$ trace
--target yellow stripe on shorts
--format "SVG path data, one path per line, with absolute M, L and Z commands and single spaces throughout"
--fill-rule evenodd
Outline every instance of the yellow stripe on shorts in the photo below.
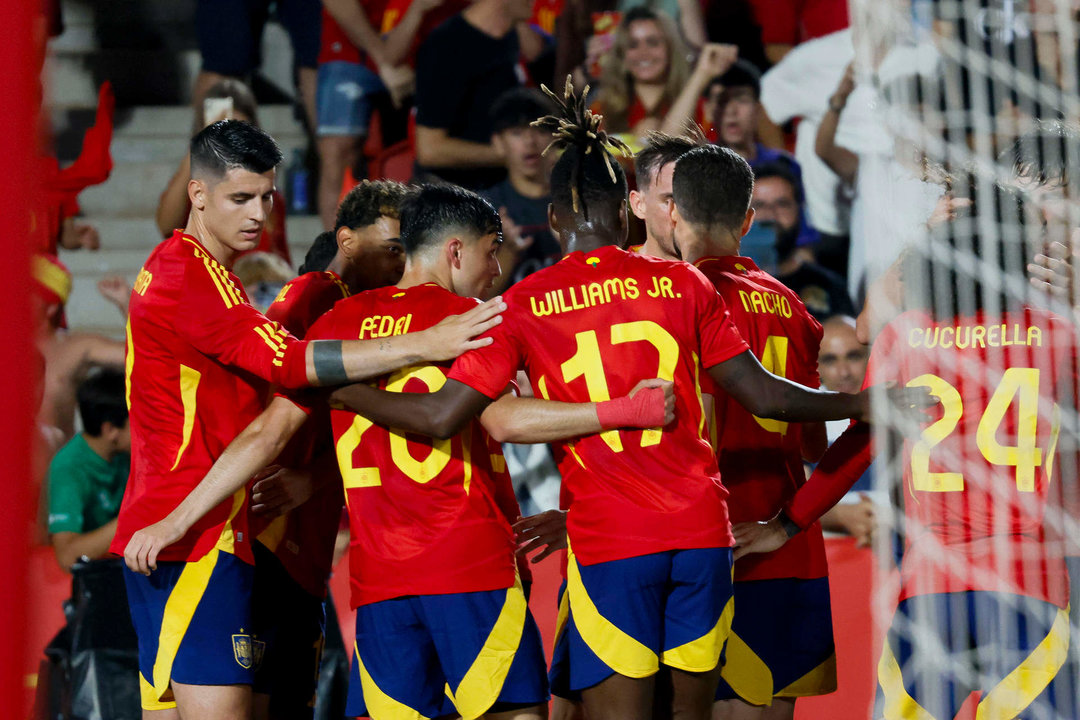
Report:
M 481 650 L 451 697 L 463 720 L 474 720 L 485 714 L 494 704 L 501 693 L 513 661 L 520 646 L 526 620 L 527 604 L 520 579 L 515 574 L 515 584 L 507 589 L 504 604 Z
M 568 566 L 567 570 L 568 582 L 567 593 L 570 600 L 570 611 L 577 630 L 588 647 L 597 655 L 599 659 L 614 671 L 626 677 L 641 678 L 655 674 L 659 668 L 659 659 L 656 653 L 602 616 L 589 596 L 583 584 L 575 555 L 568 545 L 567 552 Z
M 886 640 L 878 668 L 878 680 L 884 696 L 884 720 L 935 720 L 935 718 L 913 698 L 908 694 L 904 684 L 901 670 L 892 649 Z
M 374 720 L 430 720 L 428 717 L 389 696 L 379 688 L 367 670 L 361 658 L 357 645 L 354 643 L 355 656 L 365 704 L 369 715 Z
M 1059 608 L 1054 622 L 1048 634 L 1023 662 L 982 698 L 977 707 L 975 720 L 996 720 L 1016 717 L 1043 692 L 1060 670 L 1068 656 L 1069 640 L 1069 612 Z
M 788 685 L 776 693 L 776 697 L 792 698 L 822 695 L 834 692 L 837 688 L 836 661 L 835 652 L 830 657 L 806 674 Z
M 729 636 L 725 656 L 725 663 L 720 676 L 740 698 L 753 705 L 762 706 L 772 705 L 774 682 L 770 668 L 737 633 L 732 632 Z
M 170 686 L 172 668 L 176 655 L 197 608 L 208 586 L 210 578 L 217 561 L 220 551 L 215 547 L 197 562 L 187 562 L 165 604 L 158 644 L 158 650 L 153 669 L 153 698 L 159 701 L 164 697 Z
M 730 634 L 734 611 L 734 598 L 730 596 L 716 624 L 703 636 L 677 647 L 662 652 L 661 660 L 665 665 L 689 672 L 707 672 L 713 670 L 718 664 L 723 647 Z

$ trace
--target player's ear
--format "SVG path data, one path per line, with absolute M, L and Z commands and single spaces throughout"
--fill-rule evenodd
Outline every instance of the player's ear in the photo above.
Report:
M 755 212 L 754 208 L 750 207 L 747 211 L 743 221 L 740 233 L 740 237 L 745 236 L 749 231 L 753 223 Z
M 463 248 L 463 243 L 460 237 L 452 237 L 447 242 L 445 247 L 450 265 L 455 269 L 460 269 L 461 265 L 461 255 Z
M 644 199 L 641 193 L 637 190 L 631 190 L 629 194 L 629 201 L 631 210 L 637 218 L 645 220 Z
M 358 240 L 355 233 L 348 226 L 343 226 L 337 230 L 335 237 L 338 246 L 345 256 L 350 259 L 356 256 L 357 250 Z
M 205 209 L 207 204 L 207 197 L 208 189 L 204 181 L 196 178 L 191 178 L 188 184 L 188 194 L 192 207 L 201 211 Z
M 554 233 L 559 236 L 561 229 L 554 208 L 553 204 L 549 203 L 547 211 L 548 221 L 549 225 Z

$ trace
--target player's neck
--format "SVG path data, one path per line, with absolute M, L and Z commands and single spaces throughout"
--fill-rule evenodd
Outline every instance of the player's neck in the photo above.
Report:
M 675 261 L 681 260 L 681 258 L 665 251 L 660 244 L 660 243 L 650 236 L 646 240 L 642 247 L 642 254 L 651 257 L 668 260 Z
M 209 230 L 202 221 L 201 217 L 194 209 L 190 214 L 184 233 L 198 240 L 207 251 L 222 265 L 230 270 L 238 252 L 217 239 Z
M 444 273 L 442 268 L 434 267 L 424 262 L 414 262 L 414 258 L 409 258 L 406 262 L 406 266 L 400 281 L 395 286 L 401 289 L 407 289 L 426 284 L 435 284 L 452 292 L 452 285 L 448 267 Z
M 327 267 L 327 271 L 335 273 L 346 285 L 349 289 L 350 294 L 354 294 L 371 288 L 363 287 L 359 277 L 359 274 L 355 267 L 348 259 L 344 257 L 339 249 Z

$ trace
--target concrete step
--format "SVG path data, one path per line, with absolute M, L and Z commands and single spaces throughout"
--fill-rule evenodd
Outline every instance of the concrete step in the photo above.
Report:
M 79 196 L 79 202 L 85 217 L 92 221 L 95 216 L 112 216 L 152 218 L 157 205 L 159 196 L 176 170 L 176 162 L 119 163 L 115 165 L 109 179 L 105 183 L 87 188 Z
M 119 250 L 143 250 L 148 253 L 161 239 L 152 215 L 144 217 L 112 217 L 102 216 L 92 217 L 88 216 L 81 219 L 94 225 L 98 230 L 103 248 Z
M 125 111 L 122 121 L 115 131 L 114 139 L 133 137 L 189 137 L 192 129 L 193 111 L 189 106 L 172 105 L 174 106 L 138 106 Z M 283 137 L 301 136 L 305 133 L 299 122 L 295 119 L 293 106 L 288 104 L 268 104 L 258 107 L 258 117 L 261 127 L 276 138 Z

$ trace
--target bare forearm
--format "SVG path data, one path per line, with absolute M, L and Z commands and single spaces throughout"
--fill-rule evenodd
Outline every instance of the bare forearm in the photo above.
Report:
M 383 50 L 385 57 L 385 62 L 391 65 L 396 65 L 402 62 L 408 54 L 421 25 L 424 15 L 416 4 L 412 4 L 400 22 L 391 30 L 382 36 Z
M 565 403 L 506 395 L 487 407 L 480 417 L 481 422 L 497 442 L 544 443 L 601 432 L 602 428 L 597 415 L 595 403 Z
M 456 381 L 448 380 L 443 389 L 436 393 L 392 393 L 374 388 L 365 384 L 356 384 L 336 389 L 330 399 L 332 405 L 340 405 L 377 423 L 394 428 L 438 438 L 452 437 L 461 431 L 470 420 L 477 415 L 491 402 L 489 398 Z
M 491 145 L 449 137 L 442 131 L 435 131 L 435 135 L 428 135 L 433 131 L 429 128 L 417 127 L 417 162 L 426 167 L 497 167 L 503 164 L 501 158 Z
M 835 141 L 840 115 L 836 110 L 830 107 L 825 114 L 819 127 L 815 140 L 815 152 L 845 183 L 850 185 L 854 184 L 858 168 L 858 156 L 845 148 L 838 146 Z
M 747 351 L 727 361 L 707 369 L 714 380 L 755 416 L 791 422 L 810 422 L 859 417 L 867 413 L 866 398 L 862 395 L 855 395 L 808 388 L 767 372 L 751 352 Z
M 115 519 L 88 533 L 58 533 L 53 536 L 53 541 L 54 552 L 58 562 L 65 570 L 69 570 L 83 555 L 91 559 L 98 559 L 106 556 L 110 544 L 115 534 L 117 523 Z
M 667 134 L 679 135 L 685 132 L 687 123 L 694 120 L 694 113 L 705 87 L 711 78 L 705 77 L 702 73 L 694 72 L 664 118 L 660 131 Z
M 311 341 L 306 349 L 307 375 L 310 384 L 316 386 L 330 386 L 377 377 L 405 366 L 426 360 L 424 349 L 426 344 L 422 333 L 412 333 L 379 339 L 352 341 L 326 340 Z
M 186 225 L 189 209 L 187 188 L 190 177 L 190 155 L 186 155 L 177 171 L 172 177 L 160 197 L 155 216 L 157 226 L 163 237 L 169 237 L 175 228 L 181 228 Z
M 679 25 L 685 39 L 693 48 L 698 49 L 705 45 L 707 38 L 701 4 L 695 0 L 678 0 L 679 14 Z
M 372 57 L 379 66 L 395 64 L 387 62 L 383 40 L 371 25 L 360 4 L 357 0 L 323 0 L 323 6 L 339 26 L 345 34 L 349 41 Z

